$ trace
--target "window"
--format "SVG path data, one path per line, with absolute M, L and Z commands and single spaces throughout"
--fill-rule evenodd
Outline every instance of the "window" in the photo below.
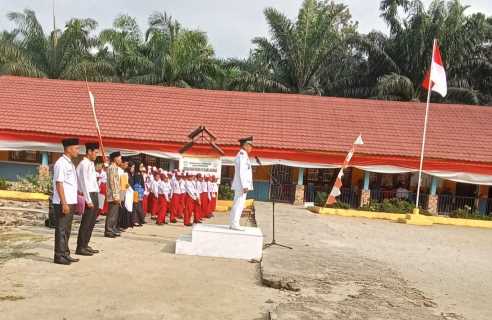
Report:
M 9 154 L 9 161 L 27 162 L 32 163 L 41 163 L 41 154 L 40 152 L 32 151 L 10 151 Z

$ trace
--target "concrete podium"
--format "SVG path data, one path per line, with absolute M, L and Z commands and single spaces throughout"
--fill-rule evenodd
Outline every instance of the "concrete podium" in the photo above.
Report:
M 182 235 L 176 241 L 176 254 L 216 257 L 243 259 L 249 260 L 254 259 L 258 260 L 262 258 L 263 238 L 263 234 L 259 228 L 248 227 L 244 227 L 244 231 L 230 230 L 228 225 L 194 224 L 191 235 Z

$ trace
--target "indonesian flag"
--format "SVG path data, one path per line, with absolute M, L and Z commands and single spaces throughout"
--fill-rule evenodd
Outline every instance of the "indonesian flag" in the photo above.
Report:
M 431 89 L 433 91 L 439 93 L 444 98 L 447 94 L 447 83 L 446 74 L 438 44 L 437 45 L 437 40 L 434 40 L 433 53 L 432 57 L 432 61 L 430 70 L 426 74 L 424 80 L 422 84 L 423 88 L 427 90 Z
M 355 146 L 358 145 L 363 145 L 364 143 L 360 134 L 354 142 L 350 151 L 349 151 L 339 172 L 334 185 L 331 191 L 329 196 L 328 196 L 326 204 L 329 205 L 336 203 L 336 197 L 340 196 L 341 192 L 343 172 L 344 169 L 347 168 L 352 158 L 355 151 Z

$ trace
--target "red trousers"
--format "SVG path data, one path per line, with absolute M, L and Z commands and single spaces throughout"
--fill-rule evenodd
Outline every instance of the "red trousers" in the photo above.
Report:
M 151 197 L 152 201 L 151 199 L 152 206 L 151 204 L 151 215 L 154 216 L 158 215 L 159 205 L 159 203 L 158 198 L 154 197 L 156 196 L 152 194 Z
M 180 216 L 180 212 L 182 216 L 181 202 L 181 198 L 182 194 L 173 194 L 171 201 L 170 216 L 170 220 L 172 221 L 176 220 L 176 218 Z
M 187 225 L 191 224 L 191 218 L 193 214 L 193 217 L 194 223 L 198 222 L 200 220 L 199 216 L 200 212 L 201 211 L 197 201 L 187 194 L 186 193 L 185 198 L 186 205 L 184 213 L 184 224 Z
M 209 217 L 210 213 L 209 212 L 209 203 L 208 194 L 207 192 L 203 192 L 200 194 L 201 206 L 201 218 Z
M 216 206 L 216 197 L 214 197 L 212 196 L 210 201 L 209 202 L 209 212 L 210 216 L 215 210 Z
M 158 211 L 157 224 L 160 224 L 165 223 L 166 214 L 169 206 L 169 202 L 166 199 L 164 195 L 159 195 L 158 200 Z
M 186 206 L 186 195 L 185 193 L 181 193 L 179 199 L 179 205 L 178 216 L 179 218 L 183 218 Z

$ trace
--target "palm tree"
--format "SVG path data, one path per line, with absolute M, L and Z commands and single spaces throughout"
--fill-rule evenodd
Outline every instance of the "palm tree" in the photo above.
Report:
M 50 35 L 46 36 L 33 11 L 27 9 L 22 12 L 11 12 L 6 16 L 15 23 L 16 27 L 11 34 L 9 41 L 5 40 L 5 32 L 2 41 L 7 47 L 12 58 L 3 64 L 2 70 L 4 73 L 27 76 L 69 79 L 81 79 L 102 80 L 112 73 L 112 67 L 105 62 L 96 59 L 89 51 L 96 46 L 96 41 L 89 35 L 98 25 L 93 19 L 72 19 L 66 25 L 64 30 L 53 30 Z
M 142 34 L 135 18 L 125 15 L 119 15 L 114 21 L 112 29 L 107 29 L 102 31 L 99 36 L 100 44 L 100 55 L 104 56 L 111 62 L 116 73 L 117 81 L 126 82 L 137 75 L 144 69 L 151 67 L 151 63 L 144 53 L 144 43 Z
M 214 55 L 214 51 L 205 33 L 200 31 L 194 31 L 183 29 L 179 23 L 166 14 L 154 13 L 149 17 L 149 28 L 146 33 L 146 54 L 151 61 L 151 66 L 139 75 L 133 78 L 131 81 L 141 83 L 185 87 L 209 87 L 213 83 L 215 78 L 222 76 L 223 71 Z
M 271 81 L 281 84 L 284 91 L 313 94 L 321 94 L 322 90 L 320 82 L 320 74 L 331 67 L 333 62 L 337 60 L 335 56 L 339 48 L 344 45 L 349 35 L 355 32 L 355 26 L 351 21 L 350 13 L 346 6 L 330 2 L 311 0 L 304 0 L 296 21 L 292 21 L 279 11 L 273 8 L 266 8 L 264 13 L 270 28 L 271 40 L 262 37 L 253 39 L 253 42 L 256 46 L 252 61 L 265 70 L 270 69 L 273 75 Z M 246 76 L 243 87 L 250 87 L 252 78 Z M 265 85 L 260 80 L 258 89 Z M 259 58 L 261 62 L 255 62 Z
M 446 102 L 455 102 L 477 104 L 481 103 L 479 92 L 480 85 L 476 83 L 474 75 L 479 69 L 483 75 L 486 69 L 490 71 L 490 60 L 485 56 L 490 47 L 491 36 L 486 31 L 490 26 L 484 16 L 480 14 L 476 14 L 469 16 L 464 13 L 468 7 L 461 5 L 460 0 L 444 1 L 434 0 L 426 10 L 421 0 L 383 0 L 380 7 L 382 12 L 381 16 L 389 26 L 390 32 L 389 37 L 376 31 L 358 38 L 357 48 L 367 55 L 365 85 L 373 84 L 371 89 L 366 96 L 371 96 L 382 99 L 397 100 L 416 100 L 424 97 L 424 92 L 419 88 L 424 76 L 429 67 L 432 53 L 432 44 L 434 37 L 438 38 L 447 70 L 449 90 L 445 100 L 433 95 L 434 100 Z M 486 84 L 487 80 L 479 77 L 481 85 Z M 353 84 L 360 84 L 355 80 Z

